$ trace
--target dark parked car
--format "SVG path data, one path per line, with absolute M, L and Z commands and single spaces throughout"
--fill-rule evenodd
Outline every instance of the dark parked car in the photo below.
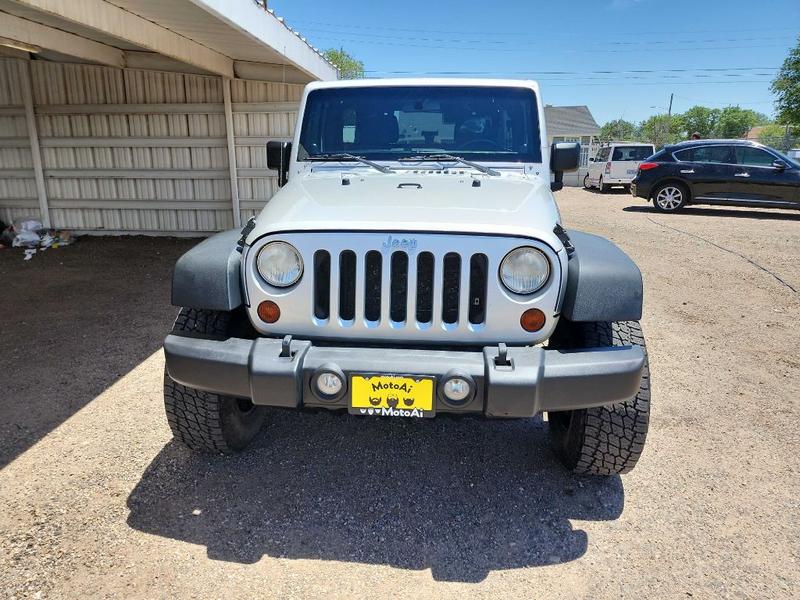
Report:
M 663 212 L 674 212 L 689 204 L 716 204 L 800 209 L 800 164 L 771 148 L 746 140 L 694 140 L 667 146 L 641 164 L 631 186 L 632 195 L 652 200 L 655 208 Z

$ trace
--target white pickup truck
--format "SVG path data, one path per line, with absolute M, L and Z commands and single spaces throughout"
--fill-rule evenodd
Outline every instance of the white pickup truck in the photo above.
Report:
M 642 277 L 636 265 L 610 241 L 563 227 L 553 192 L 561 188 L 563 172 L 578 168 L 579 144 L 547 144 L 542 100 L 537 83 L 520 81 L 411 79 L 315 83 L 305 89 L 294 142 L 269 142 L 266 159 L 282 187 L 243 231 L 220 232 L 181 256 L 174 271 L 172 301 L 181 311 L 166 341 L 165 409 L 174 437 L 195 450 L 228 453 L 243 450 L 258 433 L 271 407 L 339 410 L 358 418 L 429 418 L 441 413 L 482 415 L 489 418 L 532 418 L 545 411 L 557 455 L 575 472 L 609 475 L 632 469 L 643 450 L 649 420 L 650 388 L 645 342 L 638 322 L 642 309 Z
M 628 189 L 638 170 L 639 165 L 648 157 L 655 153 L 655 149 L 653 144 L 631 142 L 609 142 L 600 148 L 595 157 L 589 159 L 589 165 L 588 172 L 584 178 L 583 184 L 586 189 L 597 188 L 604 192 L 608 191 L 612 186 L 623 186 Z

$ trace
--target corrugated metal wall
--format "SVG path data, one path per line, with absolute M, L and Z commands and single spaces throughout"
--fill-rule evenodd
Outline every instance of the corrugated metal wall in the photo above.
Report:
M 39 211 L 28 132 L 25 118 L 21 88 L 23 62 L 18 60 L 0 59 L 0 219 L 9 222 L 16 218 L 31 215 L 39 215 Z
M 52 226 L 57 228 L 135 232 L 210 232 L 234 227 L 223 98 L 223 81 L 220 77 L 37 61 L 30 61 L 33 98 Z M 241 221 L 260 210 L 277 188 L 276 173 L 266 170 L 266 141 L 291 138 L 303 85 L 240 80 L 231 81 L 231 90 Z M 24 83 L 25 61 L 0 58 L 0 217 L 7 222 L 17 217 L 40 214 L 20 86 Z

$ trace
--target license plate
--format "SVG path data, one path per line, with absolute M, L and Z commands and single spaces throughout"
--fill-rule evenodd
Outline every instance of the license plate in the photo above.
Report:
M 385 375 L 354 375 L 351 379 L 351 401 L 349 409 L 350 414 L 369 416 L 413 417 L 422 418 L 434 416 L 434 379 L 430 377 Z
M 634 175 L 637 173 L 637 169 L 628 169 L 627 172 L 628 175 Z

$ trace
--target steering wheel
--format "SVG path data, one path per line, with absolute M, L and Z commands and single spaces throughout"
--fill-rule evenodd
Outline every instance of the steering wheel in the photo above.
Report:
M 478 144 L 488 144 L 492 147 L 497 149 L 501 149 L 501 145 L 494 140 L 486 138 L 476 139 L 469 140 L 465 142 L 458 146 L 458 149 L 465 149 L 471 146 Z

